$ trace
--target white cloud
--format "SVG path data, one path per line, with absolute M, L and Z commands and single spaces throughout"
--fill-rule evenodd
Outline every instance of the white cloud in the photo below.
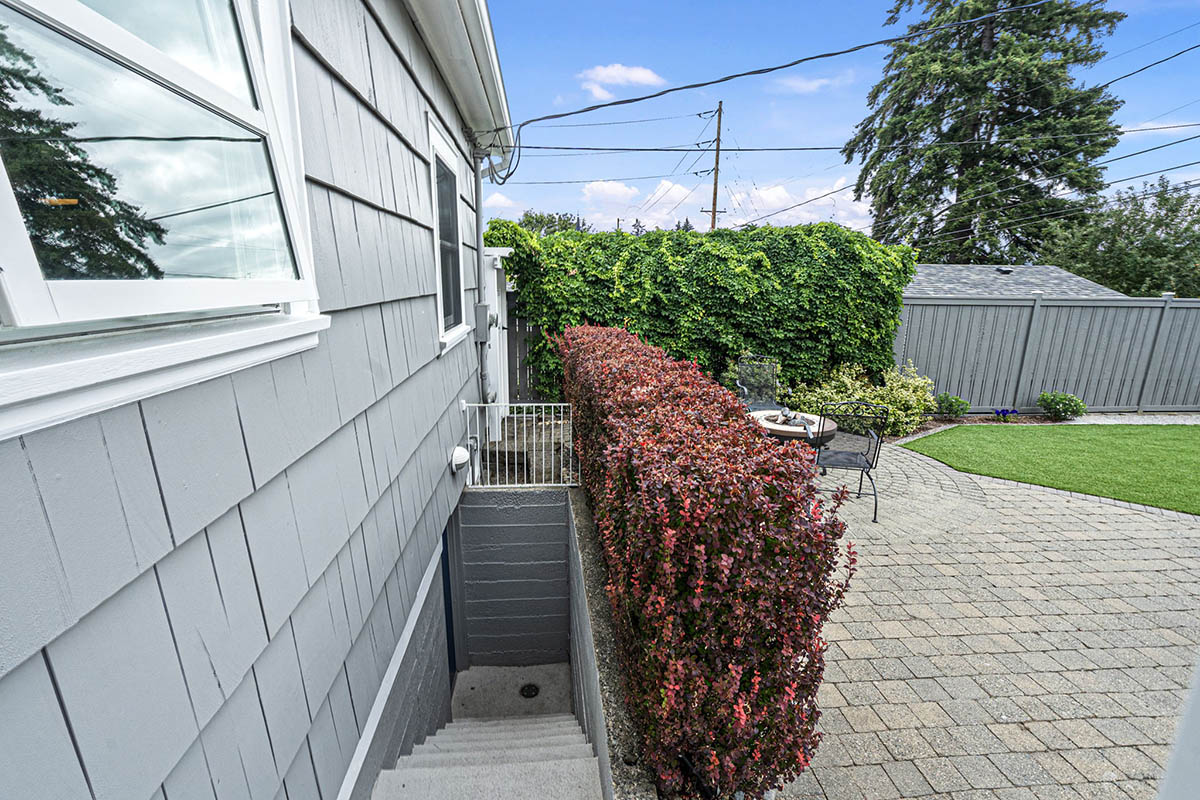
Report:
M 604 101 L 612 99 L 616 96 L 597 83 L 592 81 L 584 81 L 580 87 L 591 93 L 593 99 Z
M 852 70 L 846 70 L 833 76 L 825 77 L 808 77 L 800 75 L 779 77 L 775 80 L 773 88 L 775 92 L 797 94 L 813 94 L 827 88 L 834 88 L 846 85 L 853 82 L 854 74 Z
M 606 65 L 597 65 L 580 72 L 576 77 L 582 80 L 581 87 L 598 100 L 610 100 L 615 95 L 605 87 L 610 86 L 660 86 L 665 84 L 666 80 L 650 69 L 642 66 L 629 66 L 618 63 Z
M 503 194 L 497 191 L 488 196 L 482 205 L 486 208 L 510 208 L 516 206 L 515 202 Z
M 595 66 L 581 72 L 577 77 L 601 84 L 614 85 L 660 86 L 666 84 L 666 80 L 648 68 L 640 66 L 628 66 L 618 63 L 605 66 Z
M 619 181 L 594 181 L 583 186 L 582 195 L 584 202 L 597 207 L 628 204 L 634 197 L 640 193 L 636 187 L 625 184 Z

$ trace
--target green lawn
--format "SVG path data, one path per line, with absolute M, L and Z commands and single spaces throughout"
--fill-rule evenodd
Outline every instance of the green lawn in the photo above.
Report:
M 1200 425 L 963 425 L 912 441 L 902 446 L 938 460 L 958 470 L 1128 501 L 1135 503 L 1200 514 Z

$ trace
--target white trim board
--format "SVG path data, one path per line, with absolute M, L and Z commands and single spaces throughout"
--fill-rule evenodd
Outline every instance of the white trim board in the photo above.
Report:
M 430 588 L 441 562 L 442 545 L 440 537 L 424 573 L 403 630 L 388 665 L 337 796 L 337 800 L 351 800 L 371 746 L 378 733 L 378 729 L 415 630 L 426 602 Z
M 49 340 L 0 347 L 0 441 L 15 436 L 226 374 L 317 346 L 319 332 L 329 327 L 329 317 L 315 314 L 271 314 L 239 319 L 204 322 L 83 337 L 73 341 Z

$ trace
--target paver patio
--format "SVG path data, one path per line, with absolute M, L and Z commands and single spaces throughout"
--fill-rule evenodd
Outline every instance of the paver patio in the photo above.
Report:
M 871 500 L 852 498 L 842 510 L 861 560 L 847 603 L 824 628 L 830 644 L 821 698 L 824 739 L 811 769 L 780 794 L 786 798 L 869 799 L 934 796 L 978 800 L 989 798 L 1152 798 L 1170 752 L 1176 720 L 1188 690 L 1200 640 L 1200 519 L 1165 516 L 957 472 L 912 451 L 886 446 L 879 465 L 880 524 L 870 523 Z

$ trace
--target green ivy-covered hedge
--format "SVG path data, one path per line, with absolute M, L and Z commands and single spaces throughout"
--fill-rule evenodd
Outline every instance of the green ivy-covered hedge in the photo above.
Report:
M 909 247 L 884 245 L 832 223 L 780 228 L 766 227 L 743 231 L 719 230 L 710 233 L 655 231 L 638 236 L 620 232 L 589 233 L 565 232 L 539 237 L 506 220 L 493 219 L 485 235 L 485 244 L 515 250 L 505 261 L 507 276 L 516 284 L 519 315 L 552 336 L 573 325 L 588 324 L 623 327 L 678 358 L 694 360 L 709 374 L 721 376 L 743 352 L 764 353 L 780 359 L 784 384 L 812 383 L 841 364 L 859 364 L 877 374 L 893 366 L 893 341 L 902 308 L 902 291 L 915 272 L 916 252 Z M 561 363 L 545 338 L 530 348 L 534 388 L 548 400 L 560 397 Z

